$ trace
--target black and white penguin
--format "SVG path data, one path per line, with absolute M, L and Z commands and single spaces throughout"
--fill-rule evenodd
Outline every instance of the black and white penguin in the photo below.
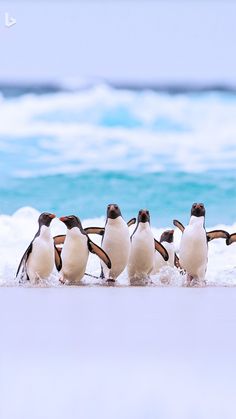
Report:
M 153 269 L 154 263 L 154 259 L 155 251 L 159 252 L 164 261 L 167 261 L 169 257 L 168 253 L 161 243 L 155 240 L 150 226 L 150 215 L 149 211 L 145 209 L 141 209 L 138 214 L 138 222 L 135 230 L 131 237 L 131 248 L 129 260 L 128 265 L 128 274 L 131 285 L 135 285 L 137 282 L 142 281 L 148 278 L 151 273 Z
M 178 220 L 174 220 L 174 225 L 178 227 L 183 232 L 180 244 L 179 255 L 179 261 L 180 265 L 187 273 L 187 284 L 190 285 L 196 281 L 199 284 L 205 284 L 205 277 L 208 259 L 208 241 L 218 238 L 223 238 L 227 239 L 229 235 L 226 231 L 220 230 L 214 230 L 207 233 L 205 229 L 205 206 L 201 203 L 193 203 L 191 210 L 191 217 L 188 226 L 184 227 Z
M 125 268 L 127 264 L 130 245 L 129 239 L 128 227 L 136 223 L 136 218 L 130 219 L 126 224 L 122 217 L 119 207 L 115 204 L 110 204 L 107 208 L 107 215 L 105 227 L 87 227 L 83 229 L 86 234 L 97 234 L 102 236 L 102 248 L 107 249 L 107 253 L 111 259 L 112 263 L 112 272 L 106 265 L 102 264 L 101 271 L 101 277 L 111 281 L 115 280 Z M 60 253 L 63 247 L 65 241 L 66 235 L 58 235 L 54 237 L 55 245 Z M 124 247 L 122 244 L 123 240 Z M 118 255 L 115 253 L 118 252 Z
M 181 267 L 187 272 L 187 281 L 189 285 L 193 280 L 201 281 L 199 282 L 204 284 L 206 270 L 207 266 L 208 256 L 208 249 L 206 233 L 205 226 L 205 206 L 201 203 L 193 203 L 191 210 L 191 215 L 189 223 L 185 228 L 182 235 L 180 244 L 179 255 L 179 259 Z
M 174 240 L 174 230 L 166 230 L 161 234 L 160 239 L 160 243 L 164 246 L 168 253 L 169 257 L 168 261 L 165 261 L 163 257 L 160 253 L 156 251 L 154 255 L 154 264 L 152 272 L 152 274 L 157 274 L 160 270 L 161 268 L 165 266 L 169 266 L 174 267 L 176 263 L 176 257 L 173 238 Z
M 109 269 L 111 269 L 111 261 L 109 257 L 106 252 L 94 243 L 92 241 L 86 233 L 83 228 L 80 219 L 74 215 L 69 216 L 61 217 L 60 220 L 66 225 L 67 229 L 67 233 L 65 238 L 63 247 L 61 252 L 62 268 L 61 275 L 62 273 L 61 282 L 72 284 L 78 284 L 83 277 L 85 273 L 86 268 L 89 254 L 89 252 L 94 253 L 102 260 L 105 266 Z
M 104 230 L 101 234 L 103 235 L 101 248 L 107 253 L 110 258 L 112 266 L 110 270 L 102 261 L 101 266 L 101 277 L 114 281 L 124 270 L 126 268 L 128 261 L 130 249 L 130 238 L 129 229 L 127 224 L 123 218 L 119 206 L 116 204 L 109 204 L 107 208 L 107 217 Z
M 26 250 L 20 262 L 19 266 L 17 270 L 16 277 L 17 277 L 21 270 L 24 277 L 24 273 L 27 279 L 34 283 L 39 279 L 45 279 L 49 277 L 53 270 L 55 263 L 58 270 L 61 268 L 61 263 L 60 256 L 57 250 L 54 246 L 53 238 L 50 231 L 50 227 L 51 221 L 55 218 L 54 214 L 43 212 L 39 217 L 38 221 L 39 227 L 37 232 L 30 244 Z

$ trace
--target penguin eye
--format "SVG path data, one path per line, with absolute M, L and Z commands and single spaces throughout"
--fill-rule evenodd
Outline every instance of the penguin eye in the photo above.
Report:
M 197 203 L 194 203 L 193 206 L 194 209 L 197 205 Z
M 149 215 L 149 211 L 147 209 L 147 215 Z
M 203 208 L 205 206 L 201 203 L 199 204 L 200 208 Z
M 114 205 L 114 207 L 117 211 L 118 208 L 118 205 Z
M 111 204 L 110 206 L 109 204 L 107 208 L 110 209 Z

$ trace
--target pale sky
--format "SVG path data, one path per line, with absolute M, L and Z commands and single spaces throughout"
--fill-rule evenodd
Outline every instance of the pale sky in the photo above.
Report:
M 160 1 L 136 0 L 92 1 L 33 1 L 26 2 L 18 1 L 1 1 L 0 6 L 0 81 L 38 81 L 85 78 L 100 78 L 117 82 L 150 83 L 184 83 L 188 82 L 203 83 L 221 83 L 236 84 L 236 1 L 218 0 Z M 16 25 L 10 28 L 4 27 L 4 13 L 7 11 L 18 20 Z

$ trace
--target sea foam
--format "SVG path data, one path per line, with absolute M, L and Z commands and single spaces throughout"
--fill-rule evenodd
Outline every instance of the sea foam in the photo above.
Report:
M 15 279 L 15 273 L 20 260 L 25 250 L 36 233 L 38 226 L 37 220 L 40 213 L 36 209 L 28 207 L 24 207 L 15 212 L 12 216 L 4 215 L 0 215 L 0 251 L 1 255 L 0 268 L 0 286 L 19 286 L 19 281 Z M 206 277 L 206 282 L 208 286 L 236 286 L 236 244 L 226 246 L 225 240 L 219 239 L 209 243 L 209 254 L 208 267 Z M 160 273 L 151 277 L 148 286 L 186 286 L 186 278 L 176 268 L 164 267 Z M 98 258 L 94 255 L 90 254 L 86 272 L 92 275 L 100 277 L 100 263 Z M 50 278 L 46 281 L 39 282 L 36 286 L 62 286 L 59 281 L 59 276 L 57 272 L 53 272 Z M 65 225 L 58 219 L 54 219 L 51 224 L 52 235 L 65 234 Z M 104 216 L 98 218 L 82 220 L 83 226 L 104 226 L 105 220 Z M 100 285 L 104 283 L 100 279 L 86 276 L 82 280 L 83 285 Z M 129 286 L 129 282 L 126 270 L 117 280 L 116 286 Z M 207 229 L 209 230 L 221 228 L 231 233 L 236 231 L 236 223 L 230 226 L 224 225 L 217 225 Z M 153 227 L 153 231 L 155 238 L 159 239 L 162 232 L 171 226 L 166 226 L 161 228 Z M 176 252 L 178 252 L 181 235 L 180 231 L 176 229 L 174 235 Z M 91 237 L 98 245 L 101 241 L 101 237 L 93 234 Z M 130 227 L 130 233 L 132 233 L 134 226 Z M 27 283 L 22 286 L 31 286 L 31 284 Z

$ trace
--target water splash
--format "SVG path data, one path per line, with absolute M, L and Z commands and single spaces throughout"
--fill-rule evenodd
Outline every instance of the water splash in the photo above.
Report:
M 37 230 L 37 220 L 39 215 L 38 211 L 32 208 L 27 207 L 20 209 L 11 216 L 0 215 L 0 249 L 2 256 L 0 263 L 0 286 L 19 286 L 19 281 L 15 280 L 15 273 L 19 262 L 23 253 Z M 225 240 L 216 240 L 209 243 L 209 254 L 208 267 L 206 277 L 206 286 L 236 286 L 236 245 L 226 246 Z M 171 287 L 179 287 L 186 286 L 186 275 L 176 268 L 167 267 L 163 267 L 159 273 L 150 277 L 146 286 Z M 82 283 L 84 285 L 95 286 L 108 285 L 105 281 L 100 279 L 100 260 L 94 255 L 90 253 L 86 272 L 98 278 L 84 276 Z M 63 285 L 59 281 L 59 274 L 55 271 L 47 280 L 38 281 L 36 287 L 60 287 Z M 65 226 L 58 219 L 54 219 L 51 224 L 52 235 L 65 234 Z M 122 287 L 130 285 L 126 269 L 117 280 L 114 286 Z M 105 219 L 101 216 L 100 218 L 83 220 L 83 227 L 91 225 L 104 226 Z M 231 232 L 236 231 L 236 223 L 230 226 L 224 225 L 218 225 L 212 228 L 220 228 Z M 180 231 L 176 229 L 174 234 L 176 251 L 178 251 L 181 235 Z M 152 227 L 155 238 L 159 238 L 166 227 L 160 228 Z M 93 240 L 100 245 L 101 237 L 93 235 Z M 26 282 L 20 286 L 32 286 L 30 283 Z

